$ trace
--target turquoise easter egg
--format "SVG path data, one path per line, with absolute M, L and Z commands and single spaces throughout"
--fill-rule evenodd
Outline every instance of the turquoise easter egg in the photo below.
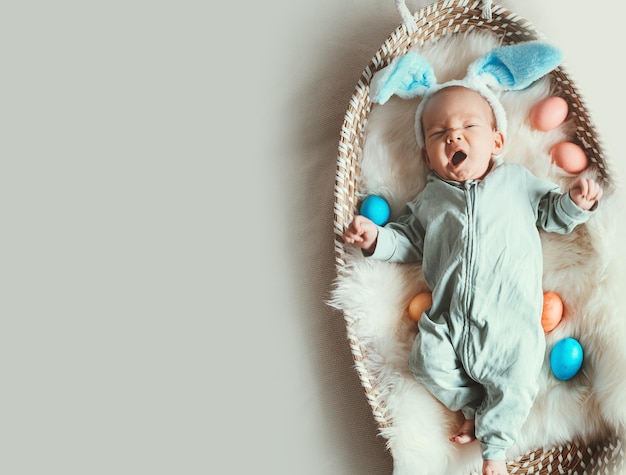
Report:
M 360 214 L 366 217 L 381 227 L 388 222 L 390 215 L 390 207 L 386 200 L 380 196 L 376 195 L 367 196 L 361 205 Z
M 577 374 L 581 367 L 583 362 L 583 349 L 579 342 L 573 338 L 566 338 L 557 342 L 552 349 L 550 356 L 550 366 L 555 377 L 563 381 L 571 379 Z

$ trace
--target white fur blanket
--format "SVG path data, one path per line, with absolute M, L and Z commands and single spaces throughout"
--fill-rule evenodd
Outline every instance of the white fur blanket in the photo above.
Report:
M 624 427 L 626 420 L 626 307 L 624 259 L 619 251 L 622 222 L 617 218 L 624 208 L 619 184 L 613 175 L 614 186 L 608 188 L 595 215 L 569 235 L 542 234 L 544 254 L 544 289 L 558 292 L 565 304 L 564 318 L 558 327 L 546 336 L 547 346 L 540 391 L 520 438 L 507 454 L 512 458 L 540 447 L 553 447 L 569 441 L 586 442 L 595 440 Z M 398 475 L 465 474 L 480 468 L 480 455 L 477 443 L 460 446 L 450 443 L 447 438 L 459 423 L 458 415 L 450 413 L 413 379 L 407 368 L 407 358 L 416 330 L 415 324 L 407 316 L 408 303 L 414 295 L 427 289 L 419 266 L 387 263 L 364 259 L 357 248 L 346 245 L 346 264 L 336 278 L 330 304 L 354 319 L 354 330 L 367 354 L 363 363 L 375 381 L 392 423 L 381 430 L 394 459 L 394 473 Z M 403 213 L 405 203 L 415 196 L 424 184 L 426 170 L 417 151 L 413 128 L 414 115 L 417 102 L 395 98 L 382 106 L 374 106 L 368 120 L 361 164 L 360 195 L 381 194 L 390 202 L 393 219 Z M 527 118 L 532 105 L 555 92 L 551 79 L 546 77 L 524 91 L 504 93 L 501 100 L 508 114 L 509 129 L 504 160 L 523 164 L 538 176 L 548 178 L 566 188 L 572 179 L 551 164 L 549 149 L 553 144 L 573 137 L 573 125 L 570 121 L 547 133 L 531 129 Z M 417 49 L 434 67 L 439 82 L 463 77 L 470 61 L 497 45 L 497 39 L 488 33 L 454 34 Z M 582 371 L 569 381 L 559 381 L 550 373 L 549 352 L 556 341 L 571 336 L 581 341 L 585 357 Z M 591 166 L 585 173 L 596 175 Z

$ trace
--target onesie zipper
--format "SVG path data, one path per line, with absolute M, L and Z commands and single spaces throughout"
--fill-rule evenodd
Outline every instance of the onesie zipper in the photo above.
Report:
M 465 268 L 466 270 L 463 283 L 464 289 L 462 306 L 463 320 L 463 351 L 465 354 L 465 361 L 468 362 L 466 369 L 471 378 L 475 378 L 469 373 L 471 366 L 469 358 L 469 354 L 471 327 L 471 321 L 472 293 L 470 290 L 472 287 L 476 257 L 476 188 L 477 182 L 473 181 L 468 181 L 463 184 L 466 203 L 467 244 L 466 248 L 465 257 L 466 263 Z

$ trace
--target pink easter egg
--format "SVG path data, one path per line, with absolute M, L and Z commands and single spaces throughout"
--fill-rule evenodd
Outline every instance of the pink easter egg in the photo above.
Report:
M 548 131 L 555 128 L 565 121 L 569 111 L 568 103 L 564 98 L 557 96 L 551 96 L 540 101 L 532 107 L 529 117 L 531 125 L 534 129 L 542 131 Z
M 583 149 L 579 146 L 571 142 L 559 142 L 552 147 L 550 151 L 553 163 L 566 172 L 572 174 L 576 174 L 580 173 L 586 169 L 589 163 L 588 158 Z

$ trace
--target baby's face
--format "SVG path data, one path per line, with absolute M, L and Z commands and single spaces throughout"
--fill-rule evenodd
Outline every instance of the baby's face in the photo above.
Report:
M 461 182 L 483 178 L 489 169 L 492 157 L 502 151 L 504 144 L 503 133 L 495 130 L 493 112 L 488 102 L 479 94 L 473 90 L 458 86 L 453 86 L 441 90 L 429 98 L 422 115 L 422 121 L 425 143 L 422 153 L 429 166 L 443 179 Z

